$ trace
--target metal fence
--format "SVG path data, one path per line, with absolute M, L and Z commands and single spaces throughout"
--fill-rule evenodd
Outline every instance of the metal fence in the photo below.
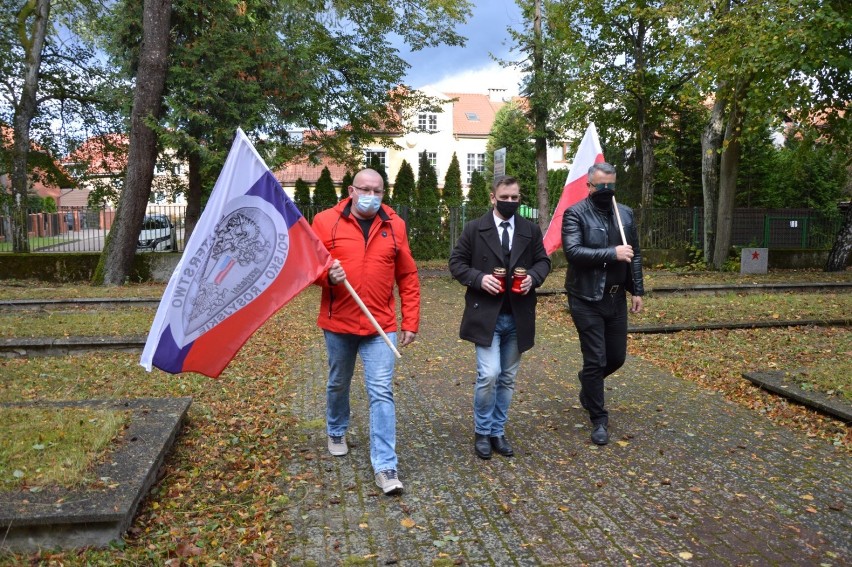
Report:
M 105 239 L 115 219 L 115 210 L 108 207 L 64 207 L 57 212 L 29 212 L 27 216 L 27 230 L 31 252 L 102 252 Z M 145 213 L 169 216 L 176 230 L 177 250 L 183 250 L 183 229 L 186 207 L 173 205 L 149 205 Z M 12 232 L 11 219 L 7 216 L 0 216 L 0 251 L 12 251 L 11 236 Z
M 731 244 L 735 246 L 798 249 L 830 249 L 843 221 L 841 213 L 829 214 L 807 209 L 767 209 L 743 208 L 734 210 Z M 55 213 L 33 212 L 28 215 L 28 231 L 30 238 L 30 249 L 34 252 L 97 252 L 102 250 L 104 240 L 114 220 L 115 210 L 108 208 L 75 207 L 63 209 Z M 703 208 L 658 208 L 636 211 L 642 248 L 659 249 L 680 249 L 688 246 L 703 247 Z M 487 212 L 489 208 L 461 207 L 441 208 L 438 216 L 433 208 L 428 211 L 414 207 L 399 207 L 397 212 L 410 226 L 417 215 L 440 218 L 440 225 L 429 231 L 430 235 L 440 234 L 440 250 L 430 250 L 420 242 L 416 248 L 429 251 L 429 257 L 447 257 L 458 239 L 465 224 Z M 148 205 L 147 214 L 167 215 L 175 228 L 178 252 L 184 248 L 184 232 L 185 206 L 167 205 Z M 11 251 L 11 226 L 9 217 L 0 217 L 0 251 Z M 302 213 L 310 223 L 319 209 L 314 207 L 304 207 Z
M 841 212 L 830 214 L 808 209 L 780 209 L 740 208 L 734 210 L 732 220 L 731 245 L 780 249 L 830 249 L 843 221 Z M 703 235 L 704 227 L 703 208 L 668 208 L 637 211 L 642 247 L 654 249 L 675 249 L 690 245 L 700 249 L 703 245 Z

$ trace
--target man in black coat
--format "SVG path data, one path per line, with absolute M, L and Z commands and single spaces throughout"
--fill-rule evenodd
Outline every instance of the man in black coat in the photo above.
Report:
M 510 458 L 514 453 L 505 435 L 505 426 L 522 353 L 534 346 L 536 295 L 534 289 L 541 286 L 550 271 L 551 263 L 544 249 L 542 233 L 537 225 L 515 214 L 520 202 L 520 188 L 516 179 L 504 176 L 495 180 L 490 197 L 494 209 L 467 224 L 450 257 L 449 267 L 453 277 L 466 287 L 465 308 L 460 327 L 460 337 L 475 343 L 477 362 L 477 379 L 474 391 L 475 454 L 482 459 L 491 459 L 492 450 Z M 505 268 L 506 277 L 504 282 L 494 275 L 495 268 Z M 525 270 L 513 286 L 513 274 L 518 267 Z
M 609 442 L 608 413 L 604 406 L 604 379 L 622 366 L 626 357 L 627 329 L 627 307 L 625 290 L 631 294 L 631 313 L 642 311 L 644 294 L 641 255 L 633 213 L 629 207 L 619 204 L 617 211 L 614 207 L 616 172 L 612 165 L 601 161 L 589 168 L 588 179 L 589 196 L 566 210 L 562 222 L 562 246 L 569 264 L 565 286 L 568 293 L 571 314 L 578 332 L 583 356 L 583 367 L 578 375 L 581 385 L 579 399 L 582 407 L 588 411 L 592 425 L 591 441 L 598 445 L 605 445 Z M 628 242 L 622 242 L 622 232 L 619 227 L 619 219 L 623 225 L 624 236 Z

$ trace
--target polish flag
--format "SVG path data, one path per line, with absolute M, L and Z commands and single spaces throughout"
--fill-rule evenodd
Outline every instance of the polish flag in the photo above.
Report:
M 331 256 L 293 202 L 286 194 L 242 130 L 238 129 L 233 145 L 205 208 L 164 293 L 139 363 L 150 372 L 153 366 L 171 373 L 194 372 L 217 378 L 246 341 L 268 318 L 305 288 L 331 265 Z
M 594 164 L 605 161 L 594 123 L 590 123 L 579 146 L 571 166 L 563 191 L 544 237 L 544 247 L 548 256 L 561 247 L 561 235 L 564 212 L 571 206 L 584 198 L 588 195 L 587 181 L 589 168 Z

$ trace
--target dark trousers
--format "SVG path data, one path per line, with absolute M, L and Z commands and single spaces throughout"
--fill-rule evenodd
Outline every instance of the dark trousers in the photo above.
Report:
M 578 332 L 583 356 L 583 367 L 579 374 L 581 385 L 581 394 L 584 398 L 593 424 L 608 424 L 608 413 L 604 406 L 604 379 L 622 366 L 626 357 L 627 329 L 627 306 L 624 288 L 620 288 L 615 294 L 605 292 L 602 300 L 595 302 L 573 297 L 569 298 L 571 314 Z

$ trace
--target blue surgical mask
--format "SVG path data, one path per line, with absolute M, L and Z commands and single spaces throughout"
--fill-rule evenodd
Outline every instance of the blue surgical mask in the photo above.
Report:
M 382 196 L 372 195 L 367 196 L 363 195 L 358 195 L 357 201 L 355 205 L 359 213 L 369 216 L 375 215 L 378 211 L 381 205 L 382 200 Z

